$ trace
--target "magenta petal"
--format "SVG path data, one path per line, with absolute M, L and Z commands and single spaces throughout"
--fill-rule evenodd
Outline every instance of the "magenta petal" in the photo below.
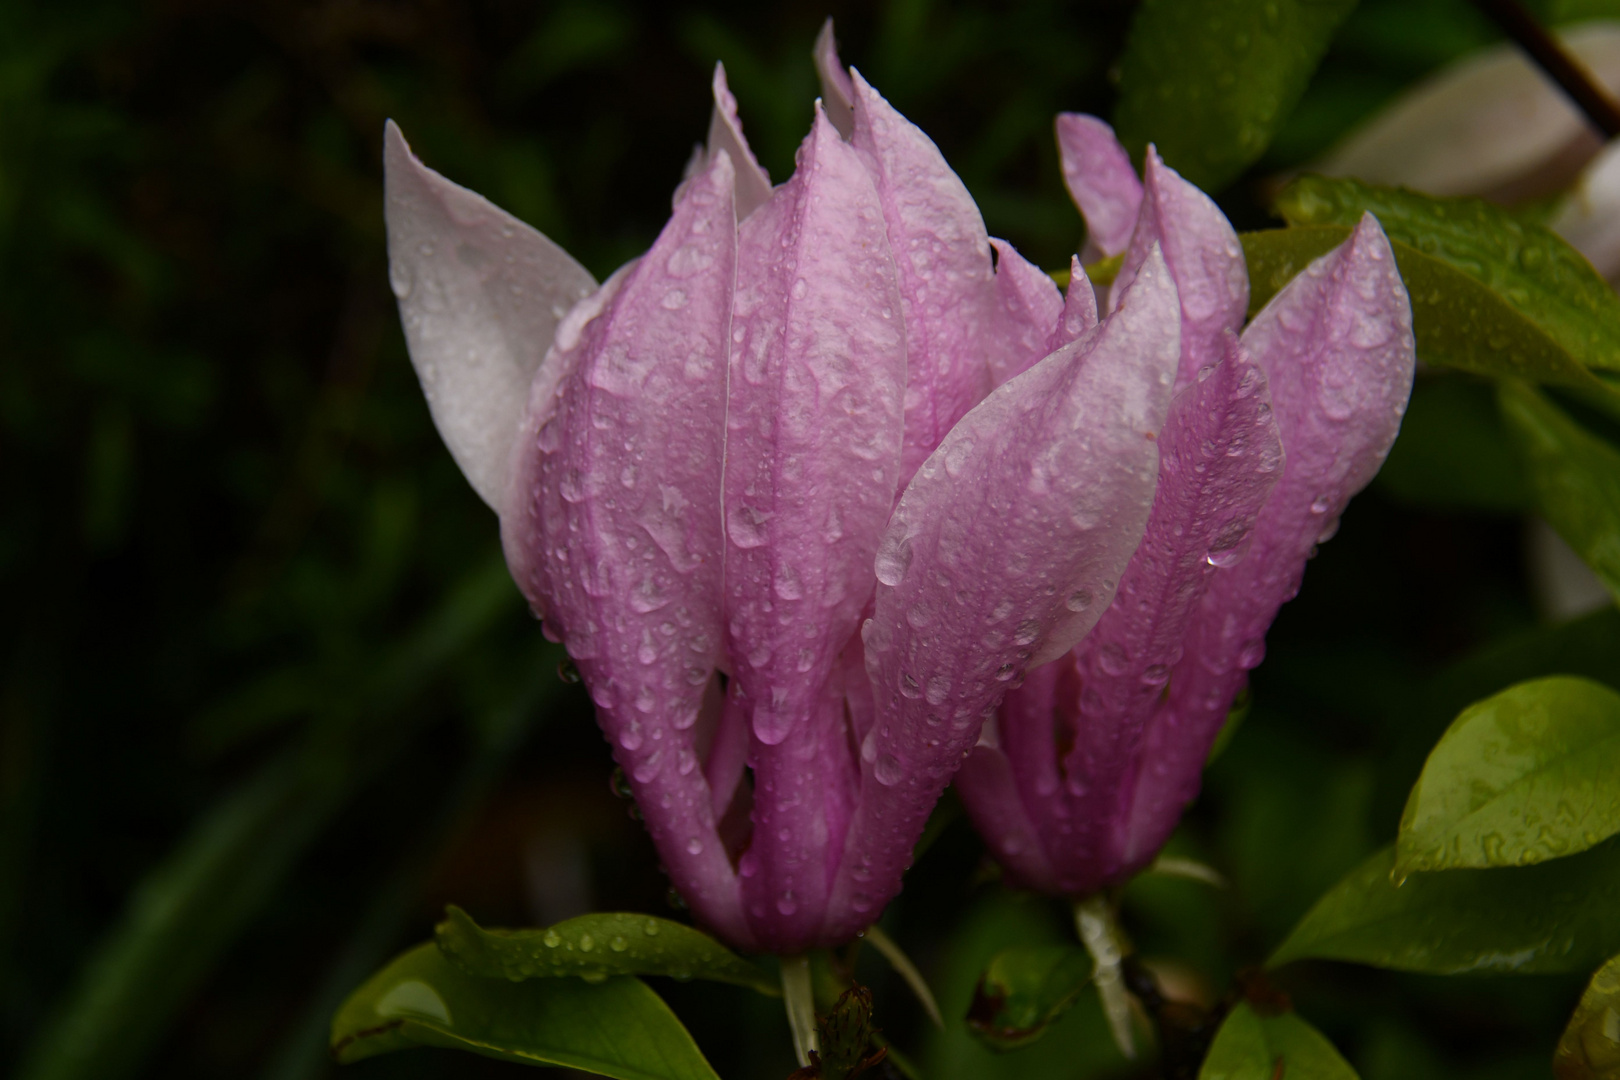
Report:
M 906 356 L 899 293 L 876 193 L 857 154 L 818 112 L 814 130 L 800 151 L 798 171 L 741 230 L 725 459 L 724 508 L 728 543 L 725 570 L 727 632 L 736 683 L 751 706 L 753 731 L 766 745 L 781 742 L 793 725 L 812 714 L 837 656 L 853 633 L 870 594 L 872 560 L 897 487 Z
M 1122 880 L 1141 866 L 1127 860 L 1125 850 L 1133 792 L 1142 774 L 1157 774 L 1164 762 L 1143 751 L 1143 734 L 1158 708 L 1173 666 L 1181 659 L 1188 628 L 1216 568 L 1242 560 L 1259 512 L 1280 476 L 1284 456 L 1263 372 L 1243 355 L 1235 338 L 1229 335 L 1227 358 L 1174 398 L 1161 439 L 1161 466 L 1152 514 L 1142 541 L 1123 574 L 1115 601 L 1073 655 L 1074 678 L 1056 712 L 1070 747 L 1062 762 L 1064 786 L 1030 802 L 1045 836 L 1069 830 L 1050 852 L 1061 892 L 1079 895 Z M 1014 728 L 1011 714 L 1003 725 L 1003 742 L 1053 741 L 1053 710 L 1032 725 Z
M 519 442 L 502 529 L 508 560 L 519 586 L 565 641 L 596 701 L 599 721 L 629 779 L 661 858 L 699 919 L 739 946 L 751 944 L 736 877 L 718 834 L 710 791 L 699 758 L 699 715 L 722 655 L 720 481 L 736 240 L 730 155 L 722 154 L 686 187 L 673 216 L 649 252 L 581 309 L 597 316 L 565 325 L 556 345 L 569 372 L 555 389 L 537 379 Z
M 998 254 L 994 283 L 1002 306 L 1003 347 L 989 356 L 993 384 L 999 386 L 1025 371 L 1058 346 L 1050 343 L 1059 326 L 1064 309 L 1063 299 L 1051 277 L 1025 259 L 1007 242 L 992 237 L 990 243 Z M 1091 323 L 1096 321 L 1093 305 Z
M 1190 383 L 1203 368 L 1219 361 L 1223 351 L 1223 334 L 1241 329 L 1246 315 L 1249 293 L 1245 259 L 1236 233 L 1213 200 L 1166 165 L 1150 145 L 1146 154 L 1144 199 L 1131 241 L 1112 291 L 1116 298 L 1127 287 L 1152 244 L 1159 243 L 1180 295 L 1182 319 L 1182 357 L 1177 378 L 1177 390 Z
M 1096 291 L 1077 256 L 1071 256 L 1070 279 L 1065 295 L 1060 320 L 1050 336 L 1048 344 L 1049 349 L 1054 350 L 1076 339 L 1097 324 L 1099 317 Z
M 1066 835 L 1065 822 L 1045 833 L 1027 807 L 1040 805 L 1033 796 L 1047 797 L 1057 791 L 1061 781 L 1052 729 L 1057 691 L 1072 663 L 1072 654 L 1033 671 L 1019 688 L 1009 692 L 998 713 L 986 721 L 979 740 L 952 781 L 975 827 L 1016 886 L 1051 894 L 1061 892 L 1047 852 L 1058 849 Z M 1044 720 L 1047 738 L 1030 737 Z M 1016 736 L 1011 744 L 1005 736 Z
M 992 369 L 1017 367 L 1016 348 L 1004 338 L 987 232 L 973 199 L 930 139 L 891 107 L 860 75 L 853 72 L 856 125 L 852 144 L 864 155 L 876 183 L 901 284 L 908 359 L 902 482 L 906 482 L 954 424 L 990 391 Z
M 1064 176 L 1070 194 L 1086 221 L 1090 239 L 1104 255 L 1113 256 L 1125 250 L 1129 243 L 1143 196 L 1143 189 L 1125 150 L 1118 142 L 1111 127 L 1100 119 L 1085 114 L 1063 113 L 1056 118 L 1056 131 Z
M 408 348 L 436 426 L 464 475 L 486 503 L 499 512 L 506 488 L 511 447 L 519 426 L 529 384 L 551 344 L 561 315 L 596 288 L 592 277 L 562 249 L 539 232 L 473 192 L 455 184 L 418 162 L 391 120 L 385 125 L 384 158 L 390 282 L 397 297 Z
M 1412 387 L 1414 355 L 1410 306 L 1387 240 L 1375 219 L 1366 214 L 1348 241 L 1307 268 L 1273 299 L 1244 333 L 1243 343 L 1255 363 L 1265 371 L 1286 458 L 1281 478 L 1257 519 L 1248 554 L 1235 565 L 1217 571 L 1189 628 L 1184 658 L 1172 669 L 1169 700 L 1149 728 L 1143 756 L 1156 767 L 1143 773 L 1135 794 L 1125 855 L 1128 862 L 1150 857 L 1170 832 L 1184 805 L 1196 794 L 1201 765 L 1234 697 L 1264 655 L 1264 636 L 1280 606 L 1298 592 L 1308 557 L 1332 534 L 1350 497 L 1370 481 L 1393 443 Z
M 726 625 L 735 694 L 748 709 L 754 738 L 754 834 L 742 866 L 745 900 L 757 937 L 775 949 L 806 948 L 824 916 L 831 872 L 844 843 L 855 772 L 843 719 L 843 654 L 871 594 L 873 555 L 894 500 L 902 435 L 906 353 L 899 290 L 875 190 L 861 159 L 818 109 L 815 127 L 800 152 L 796 174 L 741 228 L 724 479 Z
M 1090 629 L 1112 598 L 1115 583 L 1141 537 L 1152 501 L 1159 460 L 1155 440 L 1165 418 L 1179 346 L 1176 292 L 1161 258 L 1154 254 L 1116 312 L 1097 329 L 998 389 L 960 422 L 918 472 L 896 508 L 875 565 L 880 584 L 874 614 L 862 630 L 877 709 L 876 725 L 863 742 L 860 800 L 834 896 L 831 916 L 854 925 L 860 911 L 893 895 L 915 839 L 940 792 L 977 739 L 983 719 L 1024 671 L 1065 653 Z
M 739 221 L 748 217 L 770 197 L 771 187 L 767 173 L 757 162 L 743 135 L 736 101 L 727 84 L 723 64 L 717 62 L 712 81 L 712 90 L 714 102 L 707 142 L 707 153 L 710 163 L 722 150 L 729 155 L 734 169 L 736 214 Z
M 823 108 L 834 127 L 846 141 L 852 137 L 854 126 L 854 89 L 853 84 L 838 55 L 833 19 L 827 17 L 813 47 L 813 57 L 820 82 Z

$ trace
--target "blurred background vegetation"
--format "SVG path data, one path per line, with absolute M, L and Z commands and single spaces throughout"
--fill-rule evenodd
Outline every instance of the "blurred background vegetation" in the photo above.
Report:
M 438 443 L 409 365 L 386 281 L 380 167 L 382 122 L 395 117 L 426 163 L 531 221 L 602 277 L 652 240 L 692 144 L 706 132 L 712 62 L 724 60 L 753 146 L 776 181 L 786 177 L 816 89 L 808 50 L 823 17 L 835 16 L 845 57 L 940 143 L 998 233 L 1045 267 L 1065 267 L 1083 232 L 1060 180 L 1050 122 L 1060 109 L 1109 113 L 1111 72 L 1132 12 L 1128 1 L 673 3 L 644 0 L 267 0 L 236 3 L 14 0 L 0 9 L 0 584 L 5 600 L 0 685 L 0 1074 L 34 1078 L 308 1078 L 337 1073 L 324 1054 L 327 1019 L 342 996 L 393 951 L 426 937 L 444 902 L 458 902 L 487 924 L 542 924 L 591 908 L 668 912 L 655 854 L 608 785 L 612 763 L 578 687 L 566 683 L 501 566 L 494 522 Z M 1229 875 L 1229 890 L 1151 878 L 1133 885 L 1126 915 L 1147 956 L 1174 957 L 1186 984 L 1218 996 L 1236 969 L 1259 962 L 1321 891 L 1392 834 L 1406 791 L 1438 733 L 1467 701 L 1553 667 L 1610 680 L 1620 627 L 1612 610 L 1555 631 L 1539 627 L 1522 566 L 1524 483 L 1498 441 L 1487 391 L 1455 377 L 1420 391 L 1386 476 L 1355 504 L 1273 631 L 1249 720 L 1218 763 L 1178 845 Z M 1319 964 L 1287 970 L 1281 982 L 1369 1078 L 1541 1076 L 1579 979 L 1437 980 Z M 1496 36 L 1464 0 L 1368 0 L 1356 10 L 1269 156 L 1221 197 L 1239 228 L 1266 225 L 1262 178 L 1305 161 L 1413 80 Z M 920 863 L 887 922 L 961 1016 L 982 963 L 1003 946 L 1064 933 L 1058 910 L 1002 892 L 960 820 Z M 1078 1008 L 1032 1049 L 995 1059 L 960 1028 L 929 1037 L 905 992 L 863 959 L 884 1027 L 938 1078 L 1123 1075 L 1090 1005 Z M 779 1006 L 731 989 L 660 984 L 723 1076 L 778 1077 L 792 1068 Z M 515 1066 L 421 1050 L 347 1067 L 353 1078 L 512 1075 Z

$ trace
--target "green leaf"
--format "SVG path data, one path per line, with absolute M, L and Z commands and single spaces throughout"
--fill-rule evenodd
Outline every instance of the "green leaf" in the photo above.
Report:
M 1395 873 L 1401 879 L 1412 872 L 1525 865 L 1582 852 L 1620 831 L 1620 694 L 1594 681 L 1571 676 L 1555 676 L 1516 685 L 1464 710 L 1435 747 L 1408 799 L 1397 839 Z
M 1476 198 L 1436 198 L 1408 190 L 1378 187 L 1353 180 L 1306 176 L 1291 183 L 1277 199 L 1277 211 L 1292 225 L 1355 225 L 1365 210 L 1374 213 L 1391 239 L 1405 243 L 1477 280 L 1538 326 L 1582 365 L 1620 371 L 1620 297 L 1580 253 L 1546 227 L 1526 223 L 1497 205 Z
M 1338 25 L 1355 5 L 1355 0 L 1269 0 L 1264 5 L 1247 0 L 1144 0 L 1133 22 L 1121 64 L 1120 96 L 1114 119 L 1122 140 L 1137 156 L 1148 142 L 1155 143 L 1168 164 L 1207 191 L 1222 188 L 1261 156 L 1298 101 Z
M 1019 1047 L 1040 1037 L 1049 1025 L 1061 1015 L 1091 983 L 1093 962 L 1087 951 L 1075 944 L 1008 948 L 994 956 L 982 975 L 967 1020 L 974 1033 L 990 1046 L 1003 1050 Z
M 1312 1026 L 1291 1012 L 1263 1018 L 1246 1002 L 1239 1002 L 1228 1015 L 1217 1033 L 1199 1074 L 1199 1080 L 1272 1080 L 1281 1075 L 1291 1080 L 1355 1080 L 1356 1074 L 1328 1040 Z
M 1581 854 L 1528 867 L 1464 870 L 1414 875 L 1399 886 L 1393 885 L 1394 846 L 1386 847 L 1356 868 L 1317 902 L 1268 961 L 1273 966 L 1308 958 L 1346 960 L 1391 969 L 1435 974 L 1564 972 L 1590 969 L 1620 948 L 1620 920 L 1614 917 L 1620 901 L 1620 849 L 1611 841 Z
M 680 1022 L 657 995 L 638 979 L 621 975 L 595 984 L 576 979 L 540 979 L 517 984 L 470 975 L 456 967 L 430 942 L 403 953 L 354 992 L 333 1018 L 330 1046 L 340 1064 L 415 1046 L 447 1047 L 530 1065 L 557 1065 L 624 1080 L 717 1080 L 717 1076 Z
M 1391 236 L 1391 245 L 1411 300 L 1417 353 L 1421 360 L 1485 376 L 1510 377 L 1579 388 L 1603 395 L 1609 391 L 1535 322 L 1481 282 L 1449 264 Z M 1330 251 L 1349 236 L 1349 227 L 1336 225 L 1308 225 L 1240 234 L 1251 280 L 1250 313 L 1255 315 L 1275 294 L 1314 259 Z
M 1561 1080 L 1608 1080 L 1620 1073 L 1620 1033 L 1617 1029 L 1616 1017 L 1620 1015 L 1620 955 L 1608 960 L 1592 977 L 1556 1047 L 1553 1059 L 1553 1072 Z
M 626 913 L 594 913 L 570 919 L 545 929 L 483 929 L 460 908 L 450 904 L 435 933 L 438 946 L 458 967 L 472 975 L 513 980 L 569 976 L 599 981 L 613 975 L 663 975 L 682 980 L 698 978 L 737 984 L 774 997 L 781 993 L 771 974 L 738 956 L 709 935 L 681 923 L 645 915 Z
M 1620 451 L 1580 427 L 1562 410 L 1530 387 L 1508 384 L 1499 388 L 1500 407 L 1528 460 L 1539 511 L 1546 520 L 1620 598 Z

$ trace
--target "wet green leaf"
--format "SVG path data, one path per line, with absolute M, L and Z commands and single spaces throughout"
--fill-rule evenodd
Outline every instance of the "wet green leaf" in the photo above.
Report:
M 1040 1037 L 1051 1023 L 1067 1010 L 1091 983 L 1093 961 L 1081 946 L 1065 944 L 1009 948 L 997 954 L 985 969 L 968 1014 L 968 1022 L 974 1033 L 995 1049 L 1017 1048 Z
M 1620 1075 L 1620 956 L 1610 959 L 1594 974 L 1582 996 L 1555 1050 L 1553 1061 L 1553 1073 L 1561 1080 L 1613 1080 Z
M 1281 1075 L 1293 1080 L 1355 1080 L 1356 1074 L 1331 1043 L 1312 1026 L 1292 1012 L 1263 1018 L 1246 1002 L 1239 1002 L 1227 1016 L 1216 1036 L 1199 1074 L 1199 1080 L 1273 1080 Z
M 1392 236 L 1392 247 L 1411 299 L 1418 359 L 1486 376 L 1513 377 L 1607 393 L 1606 389 L 1546 331 L 1486 285 L 1444 261 L 1424 253 Z M 1335 224 L 1303 226 L 1241 234 L 1251 282 L 1250 313 L 1255 315 L 1281 288 L 1314 259 L 1333 249 L 1349 235 L 1349 227 Z
M 519 980 L 573 975 L 597 982 L 614 975 L 663 975 L 683 980 L 697 978 L 737 984 L 774 997 L 781 992 L 771 974 L 738 956 L 709 935 L 679 922 L 634 913 L 594 913 L 563 921 L 549 928 L 513 930 L 482 928 L 461 909 L 452 904 L 434 931 L 439 948 L 461 969 L 476 976 Z
M 1620 598 L 1620 451 L 1580 427 L 1562 410 L 1530 387 L 1508 384 L 1499 389 L 1500 407 L 1526 456 L 1539 511 L 1547 521 Z
M 399 956 L 352 994 L 333 1019 L 330 1047 L 341 1064 L 416 1046 L 446 1047 L 525 1064 L 562 1066 L 626 1080 L 717 1080 L 717 1076 L 680 1022 L 657 995 L 637 978 L 620 976 L 594 984 L 576 979 L 536 979 L 518 984 L 466 974 L 429 942 Z
M 1620 831 L 1620 694 L 1594 681 L 1571 676 L 1555 676 L 1519 684 L 1465 709 L 1434 748 L 1407 802 L 1396 846 L 1396 876 L 1423 871 L 1527 865 L 1584 851 Z
M 1225 186 L 1261 155 L 1297 103 L 1339 23 L 1355 7 L 1355 0 L 1273 0 L 1263 5 L 1244 0 L 1145 0 L 1136 14 L 1121 62 L 1120 98 L 1114 115 L 1122 140 L 1137 156 L 1148 142 L 1154 142 L 1167 162 L 1200 187 L 1213 191 Z
M 1613 840 L 1581 854 L 1526 867 L 1416 874 L 1397 887 L 1391 879 L 1395 856 L 1393 844 L 1372 856 L 1319 899 L 1268 961 L 1273 966 L 1308 958 L 1345 960 L 1385 968 L 1434 974 L 1567 972 L 1592 968 L 1620 948 L 1620 920 L 1614 917 L 1620 901 L 1620 849 Z
M 1526 223 L 1497 205 L 1475 198 L 1436 198 L 1408 190 L 1378 187 L 1353 180 L 1306 176 L 1291 183 L 1277 199 L 1277 211 L 1292 225 L 1354 225 L 1365 211 L 1373 212 L 1389 236 L 1475 279 L 1545 331 L 1564 350 L 1587 367 L 1620 370 L 1620 297 L 1581 254 L 1546 227 Z

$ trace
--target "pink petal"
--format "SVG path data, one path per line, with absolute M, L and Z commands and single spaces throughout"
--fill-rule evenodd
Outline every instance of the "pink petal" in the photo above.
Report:
M 815 43 L 812 54 L 820 82 L 822 106 L 833 126 L 845 140 L 851 139 L 854 128 L 854 87 L 849 75 L 839 59 L 834 31 L 834 20 L 829 16 L 825 21 Z
M 1053 351 L 1075 340 L 1098 323 L 1099 315 L 1096 290 L 1085 271 L 1078 256 L 1071 256 L 1070 279 L 1065 295 L 1060 319 L 1049 339 L 1048 346 Z
M 1227 357 L 1174 399 L 1162 437 L 1159 481 L 1146 533 L 1123 574 L 1115 601 L 1073 655 L 1073 674 L 1056 707 L 1069 748 L 1062 762 L 1064 786 L 1037 783 L 1025 798 L 1044 836 L 1063 838 L 1049 849 L 1061 892 L 1078 896 L 1124 879 L 1142 866 L 1127 862 L 1124 852 L 1132 795 L 1141 775 L 1156 775 L 1163 762 L 1143 751 L 1143 732 L 1157 711 L 1173 666 L 1182 658 L 1188 628 L 1216 568 L 1242 560 L 1258 514 L 1280 477 L 1283 454 L 1264 375 L 1229 336 Z M 1027 740 L 1051 745 L 1055 712 L 1033 719 L 1004 711 L 1003 744 L 1010 747 Z
M 873 616 L 862 629 L 878 715 L 863 745 L 860 801 L 830 910 L 840 935 L 856 922 L 860 899 L 879 905 L 894 893 L 912 845 L 938 795 L 974 744 L 984 718 L 1025 671 L 1065 653 L 1091 628 L 1106 606 L 1147 521 L 1157 473 L 1156 436 L 1165 419 L 1179 346 L 1176 293 L 1162 260 L 1154 254 L 1116 312 L 1092 333 L 1053 354 L 995 392 L 960 422 L 920 470 L 897 506 L 875 564 L 880 585 Z
M 1005 869 L 1012 885 L 1054 895 L 1061 892 L 1046 849 L 1061 845 L 1063 833 L 1045 834 L 1025 806 L 1036 784 L 1047 794 L 1057 789 L 1059 778 L 1051 733 L 1055 706 L 1054 693 L 1067 656 L 1033 671 L 1021 687 L 1007 695 L 998 715 L 988 718 L 978 740 L 952 781 L 977 831 Z M 1014 758 L 1000 733 L 1010 728 L 1031 730 L 1044 718 L 1048 739 L 1019 739 L 1020 758 Z
M 991 369 L 1017 367 L 1016 350 L 1005 340 L 987 233 L 973 199 L 927 136 L 893 109 L 856 71 L 854 146 L 861 151 L 875 179 L 900 280 L 908 355 L 905 447 L 901 479 L 906 482 L 953 425 L 991 390 Z
M 1144 773 L 1135 793 L 1125 857 L 1130 862 L 1150 857 L 1173 827 L 1184 805 L 1196 794 L 1202 763 L 1235 695 L 1264 656 L 1264 636 L 1280 606 L 1298 592 L 1308 557 L 1332 535 L 1347 501 L 1372 479 L 1394 440 L 1411 390 L 1415 357 L 1409 301 L 1384 234 L 1373 216 L 1366 215 L 1346 243 L 1309 266 L 1270 302 L 1243 335 L 1243 345 L 1266 375 L 1286 457 L 1282 477 L 1258 517 L 1247 557 L 1216 573 L 1189 627 L 1185 655 L 1171 672 L 1169 700 L 1149 727 L 1143 757 L 1155 767 Z
M 519 586 L 563 638 L 592 692 L 601 725 L 634 790 L 661 858 L 698 917 L 737 945 L 751 943 L 734 872 L 717 831 L 712 797 L 699 759 L 699 723 L 714 671 L 722 661 L 720 479 L 736 244 L 733 175 L 728 154 L 722 154 L 686 188 L 675 213 L 650 251 L 587 306 L 600 314 L 569 326 L 557 344 L 569 375 L 554 389 L 537 379 L 526 417 L 502 526 L 508 560 Z
M 1056 131 L 1064 176 L 1070 194 L 1086 221 L 1090 239 L 1104 255 L 1112 256 L 1124 251 L 1129 243 L 1143 196 L 1143 189 L 1125 150 L 1118 142 L 1111 127 L 1100 119 L 1085 114 L 1063 113 L 1056 118 Z
M 994 282 L 1000 302 L 1004 347 L 989 357 L 992 380 L 997 387 L 1025 371 L 1056 348 L 1050 341 L 1058 329 L 1064 309 L 1062 297 L 1050 276 L 1026 260 L 1006 241 L 992 238 L 989 242 L 998 254 Z M 1091 323 L 1095 324 L 1095 309 L 1093 305 Z
M 723 64 L 717 62 L 712 82 L 714 103 L 707 142 L 707 154 L 709 163 L 723 150 L 730 156 L 735 172 L 735 202 L 738 220 L 744 220 L 770 197 L 771 187 L 767 173 L 757 162 L 743 135 L 736 101 L 727 84 Z
M 1208 196 L 1164 164 L 1150 145 L 1145 160 L 1145 193 L 1136 227 L 1111 294 L 1117 297 L 1127 287 L 1152 244 L 1159 243 L 1180 295 L 1182 318 L 1182 358 L 1177 378 L 1177 390 L 1189 384 L 1202 369 L 1220 360 L 1224 332 L 1236 332 L 1243 326 L 1249 297 L 1246 263 L 1236 234 L 1220 209 Z
M 593 278 L 561 248 L 531 227 L 477 195 L 422 165 L 412 154 L 396 124 L 385 125 L 384 158 L 390 280 L 397 298 L 409 350 L 437 429 L 466 478 L 487 504 L 499 511 L 506 487 L 509 459 L 532 377 L 542 363 L 563 313 L 596 288 Z
M 745 867 L 744 894 L 757 934 L 776 947 L 796 947 L 823 917 L 830 869 L 842 847 L 849 812 L 839 772 L 852 783 L 855 771 L 844 727 L 841 656 L 871 595 L 873 558 L 894 500 L 902 435 L 906 354 L 899 291 L 875 189 L 859 157 L 818 109 L 815 127 L 800 152 L 797 172 L 740 230 L 723 503 L 728 541 L 725 571 L 727 639 L 734 666 L 733 690 L 748 706 L 755 740 L 755 831 Z

